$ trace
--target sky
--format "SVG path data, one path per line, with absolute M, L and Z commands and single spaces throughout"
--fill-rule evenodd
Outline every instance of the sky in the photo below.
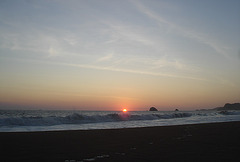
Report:
M 64 109 L 87 110 L 104 110 L 113 111 L 125 108 L 131 111 L 144 111 L 153 106 L 161 110 L 190 110 L 202 108 L 212 108 L 222 106 L 226 103 L 240 102 L 240 0 L 234 0 L 145 0 L 62 0 L 20 0 L 16 1 L 0 0 L 0 109 Z

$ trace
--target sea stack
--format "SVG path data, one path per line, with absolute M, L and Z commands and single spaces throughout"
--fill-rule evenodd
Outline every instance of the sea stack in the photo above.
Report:
M 153 107 L 152 107 L 148 110 L 151 111 L 158 111 L 157 108 Z

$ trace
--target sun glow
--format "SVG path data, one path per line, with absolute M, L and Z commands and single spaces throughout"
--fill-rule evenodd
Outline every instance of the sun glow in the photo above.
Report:
M 127 112 L 127 109 L 124 109 L 121 111 L 126 112 Z

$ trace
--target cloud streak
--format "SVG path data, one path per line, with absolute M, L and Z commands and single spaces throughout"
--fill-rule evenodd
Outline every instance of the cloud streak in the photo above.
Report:
M 195 80 L 203 81 L 207 81 L 206 79 L 202 78 L 188 76 L 172 74 L 162 73 L 149 71 L 139 70 L 125 69 L 121 68 L 107 67 L 107 66 L 105 67 L 93 65 L 80 64 L 64 63 L 51 62 L 51 64 L 61 65 L 64 66 L 68 66 L 80 68 L 92 69 L 99 70 L 113 71 L 118 72 L 131 73 L 135 74 L 148 75 L 155 76 L 168 77 L 179 78 Z
M 108 54 L 98 59 L 97 62 L 102 62 L 109 61 L 113 58 L 113 54 L 111 53 L 109 54 Z
M 155 45 L 155 42 L 146 34 L 144 33 L 147 31 L 138 26 L 129 24 L 123 24 L 115 21 L 109 21 L 103 20 L 105 21 L 101 21 L 101 23 L 106 25 L 107 26 L 104 30 L 103 34 L 106 35 L 107 35 L 112 39 L 105 41 L 106 44 L 123 43 L 129 44 L 136 43 L 140 45 L 149 46 Z
M 216 51 L 219 54 L 227 58 L 230 58 L 227 52 L 228 47 L 225 47 L 224 45 L 217 43 L 217 41 L 211 38 L 205 34 L 188 29 L 178 25 L 172 22 L 167 20 L 163 17 L 157 14 L 139 2 L 140 1 L 132 0 L 133 3 L 139 11 L 150 18 L 150 19 L 155 20 L 160 27 L 163 25 L 161 24 L 168 25 L 166 26 L 170 29 L 175 29 L 170 31 L 172 31 L 178 32 L 176 33 L 178 34 L 204 44 L 210 47 Z
M 23 61 L 28 62 L 39 63 L 53 65 L 64 66 L 80 68 L 89 69 L 99 70 L 108 71 L 119 72 L 137 74 L 142 75 L 146 75 L 163 77 L 178 78 L 194 80 L 203 81 L 209 81 L 205 78 L 195 77 L 194 76 L 180 75 L 172 73 L 166 73 L 154 71 L 147 70 L 147 67 L 146 70 L 137 70 L 117 67 L 111 66 L 103 66 L 91 64 L 82 64 L 62 62 L 58 61 L 58 62 L 42 60 L 31 59 L 15 58 L 15 60 Z

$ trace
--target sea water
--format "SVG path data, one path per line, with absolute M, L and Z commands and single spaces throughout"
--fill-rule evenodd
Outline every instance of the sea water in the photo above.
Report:
M 226 122 L 231 121 L 240 121 L 240 111 L 173 111 L 158 111 L 154 112 L 150 111 L 136 111 L 128 112 L 106 111 L 68 111 L 64 110 L 60 111 L 54 110 L 0 110 L 0 132 L 8 132 L 31 131 L 45 131 L 68 130 L 77 130 L 100 129 L 116 129 L 123 128 L 146 127 L 172 125 L 194 124 L 199 123 Z

